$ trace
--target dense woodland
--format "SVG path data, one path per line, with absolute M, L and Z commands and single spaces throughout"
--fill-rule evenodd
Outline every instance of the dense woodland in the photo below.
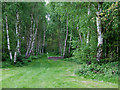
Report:
M 40 2 L 42 3 L 2 3 L 3 25 L 2 23 L 3 31 L 2 39 L 3 41 L 3 46 L 2 50 L 3 54 L 2 60 L 5 61 L 17 62 L 17 57 L 21 55 L 23 55 L 27 58 L 32 55 L 41 55 L 45 53 L 51 53 L 58 54 L 65 57 L 72 57 L 76 58 L 81 61 L 98 61 L 98 62 L 104 59 L 104 61 L 117 61 L 119 49 L 119 25 L 119 11 L 118 2 L 101 3 L 94 3 L 90 2 L 86 3 L 82 2 L 76 2 L 52 3 L 52 2 L 47 4 Z
M 120 44 L 120 27 L 119 29 L 120 23 L 120 3 L 118 2 L 51 2 L 47 3 L 43 2 L 36 3 L 28 2 L 30 3 L 23 2 L 17 3 L 19 2 L 13 2 L 15 3 L 9 2 L 3 2 L 2 5 L 2 56 L 3 66 L 4 66 L 6 62 L 11 64 L 14 66 L 21 63 L 24 64 L 26 61 L 31 62 L 30 57 L 38 58 L 43 56 L 44 55 L 50 56 L 53 55 L 57 56 L 61 56 L 66 58 L 62 60 L 77 62 L 78 64 L 85 63 L 88 65 L 93 64 L 93 63 L 101 66 L 103 64 L 111 63 L 115 63 L 115 65 L 118 65 L 119 52 L 120 50 L 119 48 Z M 117 69 L 116 73 L 118 74 Z M 113 71 L 110 72 L 114 73 Z M 95 71 L 98 72 L 100 71 Z

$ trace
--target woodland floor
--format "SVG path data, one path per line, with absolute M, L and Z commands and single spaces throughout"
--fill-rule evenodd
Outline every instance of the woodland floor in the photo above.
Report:
M 42 58 L 40 59 L 36 59 L 31 62 L 28 66 L 18 67 L 8 68 L 2 69 L 2 75 L 0 72 L 0 74 L 2 77 L 2 79 L 0 79 L 0 84 L 2 81 L 2 88 L 117 88 L 118 86 L 117 84 L 108 82 L 100 81 L 96 80 L 88 79 L 78 76 L 77 77 L 74 73 L 76 68 L 80 68 L 80 65 L 77 64 L 72 62 L 65 61 L 59 60 L 55 61 L 53 60 L 49 60 L 46 58 Z

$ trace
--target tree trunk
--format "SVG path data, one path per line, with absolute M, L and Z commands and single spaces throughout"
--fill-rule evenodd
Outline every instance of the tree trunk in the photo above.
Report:
M 42 53 L 42 55 L 45 51 L 44 52 L 45 48 L 45 40 L 46 34 L 45 23 L 44 24 L 44 33 L 43 42 Z
M 72 34 L 72 29 L 71 32 L 70 38 L 69 49 L 69 55 L 71 50 L 71 46 Z
M 19 42 L 20 23 L 19 23 L 19 15 L 17 11 L 16 18 L 17 18 L 17 23 L 16 23 L 16 35 L 17 35 L 17 51 L 19 54 L 22 54 L 20 53 L 20 42 Z M 19 27 L 19 30 L 18 30 Z M 18 26 L 19 25 L 19 26 Z M 19 31 L 19 32 L 18 31 Z
M 19 28 L 18 33 L 19 31 L 18 36 L 18 42 L 17 40 L 18 46 L 18 52 L 20 56 L 21 54 L 20 45 L 21 43 L 19 39 L 20 37 L 20 28 L 21 30 L 20 24 L 20 20 L 19 23 Z
M 77 30 L 79 33 L 79 37 L 82 45 L 82 39 L 81 32 L 79 30 L 78 23 L 77 25 Z
M 90 31 L 89 33 L 90 27 L 88 25 L 88 28 L 87 39 L 86 43 L 88 44 L 89 42 L 89 37 Z M 90 6 L 88 6 L 88 18 L 90 15 Z
M 62 51 L 63 46 L 62 37 L 62 23 L 61 21 L 61 25 L 60 38 L 60 53 L 62 57 L 63 49 Z
M 32 43 L 31 48 L 28 55 L 29 57 L 32 51 L 33 51 L 35 38 L 36 38 L 37 31 L 37 27 L 35 33 L 36 34 L 34 34 Z
M 87 39 L 86 43 L 88 44 L 89 42 L 89 32 L 88 30 Z
M 34 41 L 35 29 L 35 22 L 34 20 L 33 31 L 33 35 L 32 42 L 36 42 Z M 34 44 L 32 48 L 32 44 L 31 42 L 32 54 L 34 57 Z
M 9 34 L 8 27 L 7 16 L 6 17 L 6 26 L 7 38 L 7 42 L 8 50 L 10 55 L 10 59 L 12 62 L 12 53 L 10 49 L 10 45 Z
M 62 57 L 62 45 L 61 34 L 61 30 L 60 30 L 58 34 L 60 35 L 58 35 L 59 37 L 59 53 Z M 61 26 L 59 27 L 61 28 Z M 61 24 L 61 23 L 60 22 L 60 24 Z
M 41 40 L 39 36 L 38 39 L 39 37 L 38 48 L 38 53 L 40 56 L 41 52 Z
M 97 49 L 98 47 L 97 51 L 97 55 L 96 60 L 99 61 L 100 61 L 100 60 L 102 57 L 102 52 L 103 38 L 102 30 L 101 19 L 100 14 L 102 10 L 102 4 L 98 2 L 98 10 L 96 19 L 97 27 L 98 38 L 98 42 Z
M 65 57 L 66 46 L 67 42 L 68 32 L 68 14 L 67 16 L 67 29 L 65 41 L 63 54 L 63 57 Z
M 33 19 L 33 15 L 31 13 L 31 22 L 30 33 L 30 37 L 27 50 L 26 53 L 26 55 L 24 56 L 28 57 L 28 55 L 30 48 L 32 40 L 32 31 Z
M 19 26 L 18 28 L 19 22 L 19 15 L 17 11 L 16 16 L 16 20 L 17 18 L 16 25 L 16 33 L 17 41 L 17 45 L 14 55 L 14 63 L 16 63 L 16 59 L 18 52 L 20 55 L 19 45 L 20 47 L 19 43 L 20 45 L 19 40 L 19 34 L 18 30 Z
M 14 63 L 16 63 L 16 61 L 17 51 L 15 51 L 14 56 Z

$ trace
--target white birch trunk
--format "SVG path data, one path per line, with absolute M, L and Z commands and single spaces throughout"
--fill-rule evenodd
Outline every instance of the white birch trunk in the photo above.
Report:
M 88 44 L 89 42 L 89 32 L 88 30 L 87 39 L 86 43 Z
M 30 48 L 32 40 L 32 31 L 33 19 L 33 15 L 31 13 L 31 21 L 30 34 L 30 38 L 28 43 L 28 47 L 26 53 L 26 55 L 24 56 L 28 57 L 28 55 Z
M 7 38 L 7 44 L 10 56 L 10 60 L 12 61 L 12 53 L 10 49 L 10 45 L 9 34 L 8 27 L 7 16 L 6 17 L 6 26 Z
M 34 34 L 35 26 L 35 22 L 34 20 L 33 31 L 33 35 L 32 42 L 35 42 L 34 39 L 35 32 Z M 33 48 L 31 43 L 32 53 L 33 56 L 34 54 L 34 46 Z
M 18 31 L 20 31 L 20 27 L 19 20 L 19 15 L 17 11 L 16 18 L 17 18 L 16 29 L 17 41 L 17 53 L 21 54 L 20 53 L 20 47 L 19 36 L 19 32 Z M 18 27 L 18 25 L 19 25 L 19 26 Z M 18 29 L 19 27 L 19 30 Z
M 90 35 L 89 29 L 89 25 L 88 28 L 87 39 L 86 43 L 88 44 L 89 42 L 89 33 Z M 88 5 L 88 17 L 90 14 L 90 7 Z
M 15 50 L 14 57 L 14 63 L 16 63 L 16 59 L 18 51 L 19 46 L 18 43 L 19 45 L 18 33 L 18 25 L 19 21 L 18 18 L 19 20 L 18 11 L 16 14 L 16 20 L 17 18 L 16 25 L 16 32 L 17 42 L 17 46 Z
M 18 11 L 16 14 L 17 23 L 16 21 L 16 31 L 17 41 L 17 45 L 14 55 L 14 63 L 16 63 L 16 59 L 18 52 L 20 55 L 20 47 L 19 36 L 19 32 L 17 31 L 20 31 L 20 30 L 19 17 Z M 19 30 L 18 30 L 18 29 L 19 29 Z
M 103 38 L 102 29 L 101 22 L 101 18 L 99 14 L 101 13 L 102 9 L 102 4 L 98 3 L 98 10 L 96 19 L 97 27 L 98 39 L 98 43 L 97 47 L 98 47 L 96 60 L 99 61 L 100 61 L 100 60 L 102 57 L 102 52 Z
M 29 54 L 29 57 L 34 47 L 34 42 L 36 37 L 37 31 L 37 27 L 33 38 L 33 39 L 31 47 Z
M 69 55 L 71 50 L 70 48 L 71 46 L 72 34 L 72 29 L 71 31 L 70 41 L 69 46 Z
M 16 59 L 17 53 L 15 50 L 14 57 L 14 63 L 16 63 Z
M 4 22 L 3 25 L 2 30 L 3 36 L 5 31 L 4 28 Z M 2 39 L 3 41 L 1 42 L 4 42 L 4 35 Z
M 41 40 L 39 38 L 38 47 L 38 54 L 41 54 L 41 50 L 40 46 L 41 44 Z
M 67 29 L 65 41 L 63 54 L 63 58 L 65 55 L 66 47 L 68 34 L 68 14 L 67 17 Z
M 63 49 L 62 51 L 63 45 L 62 40 L 60 43 L 61 48 L 60 49 L 61 55 L 62 57 Z M 61 31 L 62 31 L 62 22 L 61 24 Z M 60 34 L 60 38 L 61 40 L 61 36 Z M 60 32 L 60 33 L 61 33 L 61 32 Z
M 20 20 L 19 22 L 19 28 L 18 32 L 19 30 L 18 37 L 17 43 L 18 47 L 18 52 L 21 56 L 20 47 L 20 42 L 19 37 L 20 39 L 19 35 L 20 37 Z

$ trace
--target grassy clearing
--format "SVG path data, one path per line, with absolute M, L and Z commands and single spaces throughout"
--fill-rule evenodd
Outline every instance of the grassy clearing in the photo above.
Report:
M 56 61 L 52 60 L 48 60 L 48 59 L 44 57 L 44 58 L 37 59 L 35 60 L 27 66 L 19 67 L 7 68 L 2 70 L 2 87 L 5 88 L 117 88 L 118 86 L 117 84 L 108 82 L 94 80 L 88 79 L 78 76 L 74 75 L 75 69 L 80 67 L 81 66 L 77 64 L 72 62 L 64 61 L 60 60 Z

